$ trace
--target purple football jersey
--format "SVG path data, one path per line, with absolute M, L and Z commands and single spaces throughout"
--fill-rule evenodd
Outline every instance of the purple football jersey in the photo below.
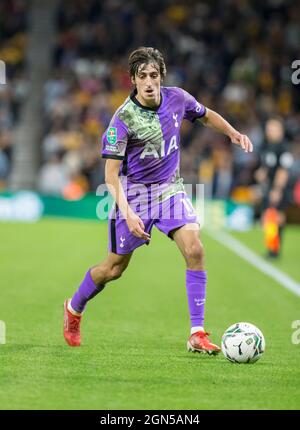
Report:
M 207 109 L 191 95 L 183 89 L 176 87 L 161 87 L 161 104 L 155 108 L 149 108 L 141 105 L 135 97 L 136 90 L 126 99 L 124 103 L 115 113 L 102 139 L 102 157 L 122 160 L 119 175 L 126 176 L 128 181 L 132 183 L 149 184 L 175 183 L 180 180 L 179 167 L 180 128 L 183 118 L 193 122 L 198 118 L 204 117 Z

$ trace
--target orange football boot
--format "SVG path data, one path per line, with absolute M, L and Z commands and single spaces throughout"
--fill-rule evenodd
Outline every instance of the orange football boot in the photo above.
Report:
M 68 306 L 69 300 L 67 299 L 64 303 L 64 337 L 69 346 L 75 347 L 81 345 L 80 324 L 82 316 L 77 316 L 73 314 L 68 310 Z
M 212 343 L 211 342 L 207 337 L 211 334 L 210 333 L 203 331 L 199 331 L 197 332 L 196 332 L 190 336 L 187 343 L 187 347 L 188 351 L 203 353 L 207 353 L 211 355 L 215 355 L 219 353 L 221 350 L 218 346 Z

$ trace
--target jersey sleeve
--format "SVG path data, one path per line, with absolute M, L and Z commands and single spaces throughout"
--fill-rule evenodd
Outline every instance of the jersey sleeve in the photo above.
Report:
M 125 153 L 127 145 L 128 139 L 128 129 L 124 122 L 116 115 L 112 119 L 108 127 L 104 133 L 102 137 L 102 153 L 101 151 L 102 158 L 106 158 L 122 160 L 125 158 Z
M 183 118 L 188 120 L 193 123 L 196 119 L 201 118 L 206 114 L 206 107 L 200 103 L 190 94 L 186 91 L 182 89 L 184 97 L 184 101 L 185 111 L 184 116 Z

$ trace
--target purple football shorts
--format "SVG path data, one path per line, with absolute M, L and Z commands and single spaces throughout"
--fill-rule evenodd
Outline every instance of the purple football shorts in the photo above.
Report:
M 187 224 L 194 223 L 200 224 L 198 218 L 190 200 L 184 192 L 180 192 L 160 202 L 147 201 L 147 204 L 142 200 L 133 204 L 127 196 L 127 201 L 133 210 L 142 220 L 145 226 L 145 232 L 151 235 L 152 226 L 155 226 L 162 232 L 172 239 L 171 233 L 175 230 Z M 149 245 L 149 242 L 135 236 L 129 231 L 127 224 L 118 207 L 115 203 L 109 215 L 108 223 L 109 227 L 109 243 L 108 247 L 109 251 L 118 254 L 128 254 L 140 246 L 145 244 Z

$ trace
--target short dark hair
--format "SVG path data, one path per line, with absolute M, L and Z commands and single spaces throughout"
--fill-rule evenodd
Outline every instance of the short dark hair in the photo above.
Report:
M 163 79 L 166 75 L 166 69 L 165 62 L 163 56 L 159 50 L 151 47 L 140 47 L 132 52 L 129 56 L 129 62 L 128 60 L 129 68 L 129 73 L 130 77 L 135 77 L 141 64 L 157 64 L 161 76 Z

